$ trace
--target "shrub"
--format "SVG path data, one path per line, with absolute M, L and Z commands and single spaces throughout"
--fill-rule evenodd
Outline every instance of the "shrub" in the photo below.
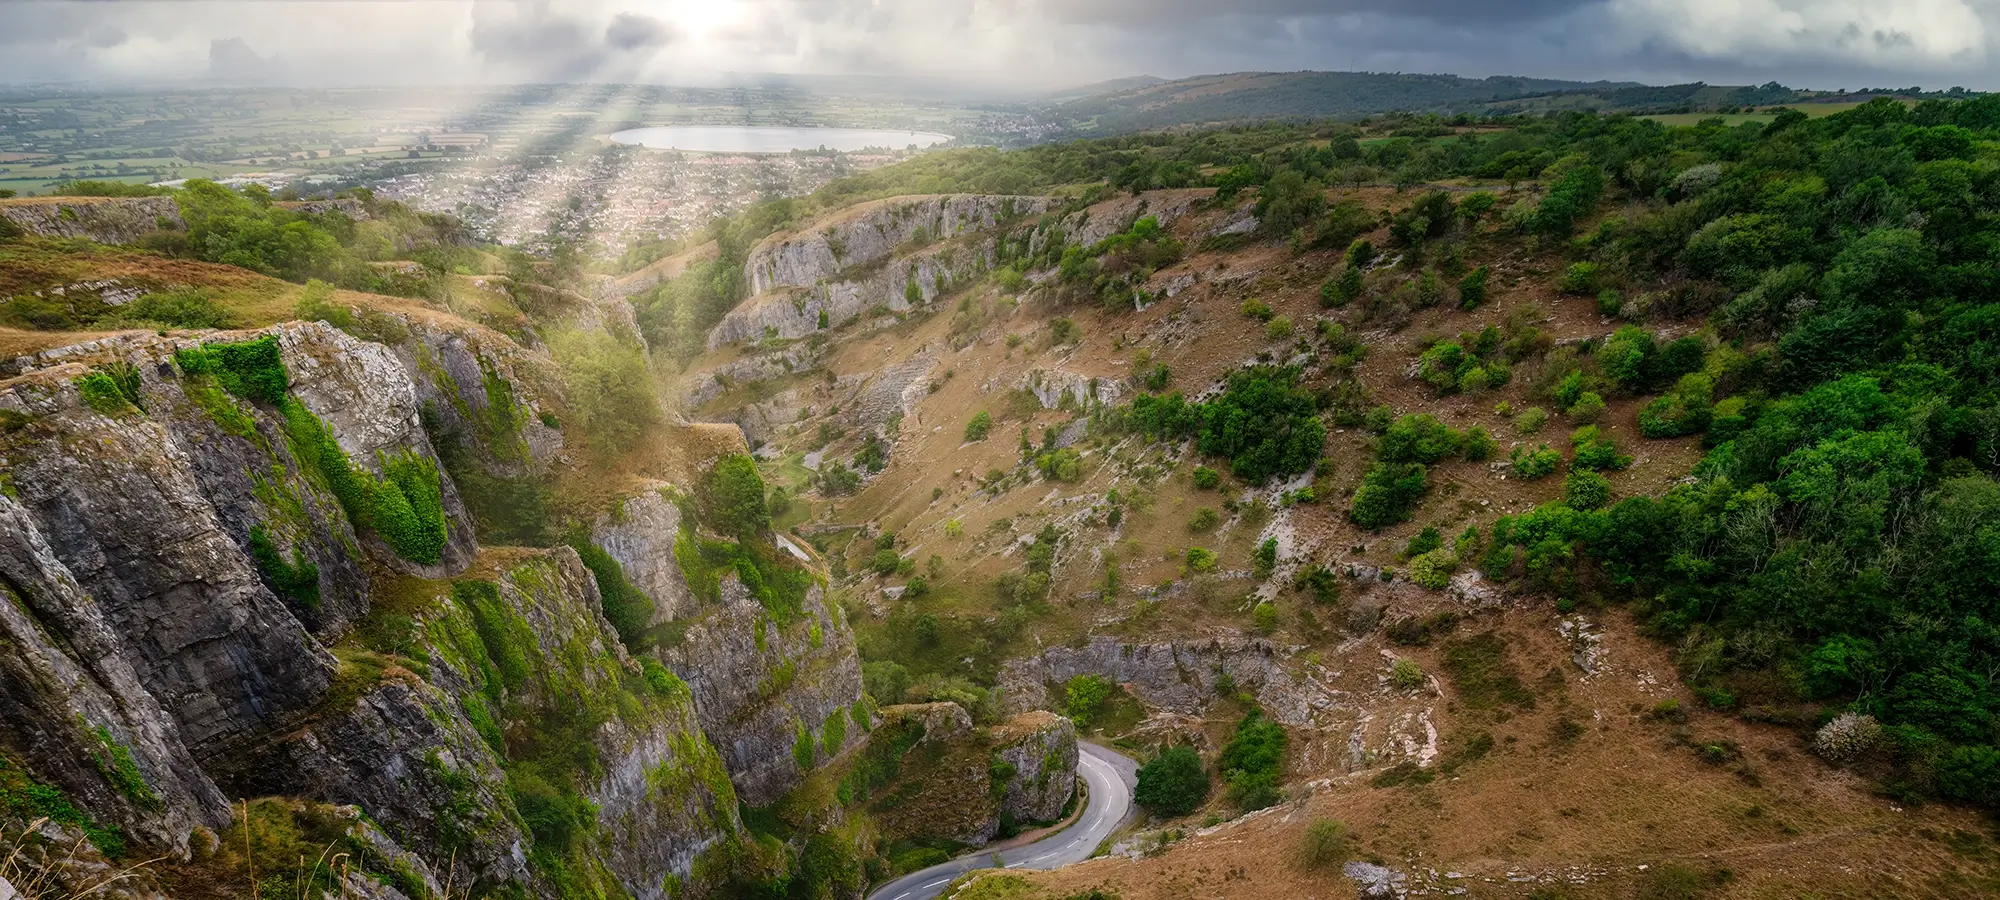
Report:
M 1420 665 L 1407 657 L 1395 661 L 1391 668 L 1389 679 L 1394 686 L 1402 690 L 1409 690 L 1421 687 L 1425 684 L 1427 679 Z
M 988 412 L 982 410 L 974 415 L 965 427 L 963 439 L 967 442 L 976 442 L 986 440 L 992 428 L 992 419 Z
M 1546 411 L 1539 407 L 1531 407 L 1516 416 L 1513 423 L 1516 431 L 1521 434 L 1533 434 L 1539 431 L 1546 422 L 1548 415 Z
M 1354 494 L 1349 514 L 1351 520 L 1364 529 L 1375 531 L 1406 520 L 1425 491 L 1425 470 L 1421 464 L 1397 464 L 1377 462 L 1365 474 L 1362 485 Z
M 1580 424 L 1595 423 L 1604 413 L 1606 405 L 1601 395 L 1594 392 L 1583 392 L 1565 413 L 1574 421 Z
M 1267 634 L 1274 630 L 1277 622 L 1277 611 L 1275 606 L 1267 600 L 1257 604 L 1253 610 L 1253 621 L 1255 626 L 1260 633 Z
M 1338 277 L 1322 284 L 1319 295 L 1320 305 L 1324 308 L 1333 308 L 1344 307 L 1360 297 L 1365 285 L 1364 273 L 1361 267 L 1351 264 L 1346 266 Z
M 1294 587 L 1310 595 L 1317 603 L 1328 604 L 1337 602 L 1340 598 L 1341 590 L 1339 578 L 1332 570 L 1323 565 L 1300 569 L 1294 580 Z
M 1564 294 L 1591 295 L 1598 292 L 1599 265 L 1591 262 L 1578 262 L 1570 265 L 1565 271 L 1558 285 L 1558 290 Z
M 1455 552 L 1449 549 L 1439 548 L 1420 554 L 1412 559 L 1410 565 L 1410 577 L 1413 582 L 1423 587 L 1435 590 L 1441 590 L 1449 586 L 1450 578 L 1459 563 Z
M 1217 768 L 1222 772 L 1230 800 L 1245 812 L 1272 806 L 1284 798 L 1279 785 L 1286 739 L 1283 727 L 1264 716 L 1260 710 L 1251 709 L 1240 722 L 1234 734 L 1218 755 Z
M 1814 751 L 1823 758 L 1835 762 L 1849 762 L 1871 751 L 1879 742 L 1882 729 L 1872 716 L 1845 711 L 1817 730 L 1812 743 Z
M 1611 440 L 1602 438 L 1599 429 L 1593 425 L 1585 425 L 1572 432 L 1571 443 L 1575 451 L 1572 461 L 1572 468 L 1596 471 L 1625 468 L 1631 464 L 1633 458 L 1618 453 L 1615 445 Z
M 1259 544 L 1253 555 L 1253 568 L 1258 578 L 1268 578 L 1276 568 L 1278 546 L 1276 538 L 1268 538 Z
M 1064 713 L 1080 727 L 1088 727 L 1091 720 L 1111 696 L 1114 686 L 1107 678 L 1093 674 L 1080 674 L 1069 679 L 1065 684 Z
M 1198 574 L 1213 572 L 1219 567 L 1219 557 L 1214 551 L 1199 547 L 1192 547 L 1185 553 L 1185 562 L 1190 572 Z
M 1188 523 L 1188 529 L 1193 532 L 1202 533 L 1212 530 L 1220 524 L 1220 516 L 1214 508 L 1202 507 L 1197 509 Z
M 1274 340 L 1285 338 L 1293 332 L 1293 323 L 1288 317 L 1280 315 L 1273 318 L 1267 322 L 1266 329 L 1267 338 Z
M 592 450 L 604 457 L 628 449 L 644 431 L 662 419 L 655 378 L 637 343 L 620 339 L 605 331 L 576 329 L 557 332 L 547 339 L 549 350 L 560 371 L 568 405 L 568 421 L 578 428 Z
M 1531 479 L 1541 478 L 1554 473 L 1561 466 L 1562 455 L 1543 444 L 1533 451 L 1525 447 L 1516 448 L 1511 457 L 1511 470 L 1516 477 Z
M 1196 751 L 1184 745 L 1176 745 L 1165 750 L 1138 769 L 1134 800 L 1157 816 L 1175 817 L 1189 814 L 1204 802 L 1210 790 L 1210 777 Z
M 625 646 L 636 653 L 643 647 L 656 607 L 652 598 L 629 581 L 620 562 L 586 537 L 579 536 L 570 543 L 591 573 L 600 593 L 601 610 Z
M 1463 455 L 1467 461 L 1482 462 L 1491 458 L 1498 449 L 1498 443 L 1485 428 L 1475 426 L 1467 431 Z
M 118 311 L 118 318 L 129 321 L 149 322 L 172 328 L 188 328 L 221 329 L 233 327 L 237 320 L 229 310 L 216 304 L 206 293 L 194 288 L 183 287 L 155 294 L 148 294 L 133 301 Z
M 1199 465 L 1193 470 L 1192 477 L 1193 483 L 1198 489 L 1209 490 L 1217 488 L 1220 483 L 1220 473 L 1211 468 Z
M 1301 838 L 1297 857 L 1300 865 L 1308 869 L 1325 870 L 1341 866 L 1353 856 L 1353 837 L 1342 823 L 1326 819 L 1315 819 L 1306 828 Z
M 886 577 L 894 574 L 899 570 L 903 558 L 893 549 L 879 549 L 870 558 L 869 567 L 876 575 Z
M 1268 322 L 1273 319 L 1274 313 L 1271 307 L 1260 299 L 1252 298 L 1244 301 L 1240 308 L 1242 315 Z
M 1378 459 L 1391 463 L 1417 463 L 1432 464 L 1461 453 L 1465 445 L 1465 435 L 1445 425 L 1429 414 L 1413 414 L 1399 417 L 1381 438 L 1378 448 Z
M 271 541 L 263 525 L 252 525 L 249 537 L 250 556 L 274 593 L 291 598 L 301 609 L 317 610 L 321 603 L 318 568 L 304 553 L 295 548 L 293 552 L 296 562 L 286 559 Z
M 746 454 L 732 454 L 717 461 L 705 479 L 702 499 L 704 516 L 708 524 L 723 534 L 746 536 L 757 534 L 769 529 L 770 519 L 765 484 L 758 473 L 753 459 Z
M 1610 501 L 1612 491 L 1610 481 L 1598 472 L 1575 467 L 1564 480 L 1564 503 L 1572 509 L 1583 511 L 1595 510 L 1604 506 Z
M 1489 270 L 1488 266 L 1480 266 L 1470 271 L 1459 282 L 1459 305 L 1462 310 L 1473 310 L 1485 302 Z
M 1427 526 L 1418 532 L 1406 545 L 1402 554 L 1406 558 L 1411 558 L 1444 546 L 1441 534 L 1435 526 Z

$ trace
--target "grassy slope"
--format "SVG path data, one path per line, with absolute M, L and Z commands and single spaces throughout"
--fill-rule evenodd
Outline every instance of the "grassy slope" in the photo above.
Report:
M 1658 887 L 1658 871 L 1735 872 L 1718 896 L 1796 896 L 1799 889 L 1923 897 L 1952 889 L 1992 889 L 2000 860 L 1973 817 L 1950 810 L 1897 811 L 1858 777 L 1818 763 L 1794 731 L 1701 712 L 1683 724 L 1646 715 L 1665 698 L 1692 710 L 1667 649 L 1638 634 L 1622 611 L 1584 610 L 1606 632 L 1607 667 L 1587 677 L 1571 661 L 1548 598 L 1524 598 L 1515 610 L 1476 614 L 1458 634 L 1497 630 L 1537 699 L 1535 709 L 1474 709 L 1449 677 L 1435 719 L 1448 757 L 1483 730 L 1498 741 L 1489 757 L 1427 787 L 1377 789 L 1339 764 L 1347 734 L 1295 734 L 1292 782 L 1332 778 L 1307 805 L 1217 832 L 1151 861 L 1091 864 L 1042 880 L 1065 891 L 1107 884 L 1126 897 L 1346 895 L 1348 881 L 1294 867 L 1288 858 L 1310 816 L 1339 817 L 1361 833 L 1362 851 L 1402 868 L 1452 869 L 1482 877 L 1474 895 L 1527 896 L 1531 886 L 1506 882 L 1508 872 L 1585 873 L 1586 882 L 1546 896 L 1624 896 Z M 1339 254 L 1261 245 L 1227 253 L 1195 253 L 1153 277 L 1152 290 L 1192 273 L 1196 286 L 1141 313 L 1030 304 L 1011 310 L 991 285 L 974 286 L 900 322 L 854 324 L 835 335 L 826 367 L 756 391 L 758 397 L 793 388 L 810 414 L 777 442 L 781 460 L 768 470 L 797 477 L 796 454 L 819 445 L 816 424 L 842 396 L 826 378 L 864 376 L 927 348 L 940 353 L 931 391 L 903 423 L 889 468 L 854 497 L 813 499 L 819 522 L 897 531 L 919 563 L 938 554 L 943 572 L 922 601 L 887 601 L 877 588 L 902 582 L 859 573 L 847 584 L 864 646 L 897 647 L 906 661 L 947 673 L 991 675 L 1003 657 L 1101 632 L 1154 640 L 1251 627 L 1246 581 L 1223 581 L 1153 608 L 1135 601 L 1131 589 L 1184 577 L 1180 557 L 1193 544 L 1220 550 L 1224 569 L 1245 570 L 1263 520 L 1229 520 L 1216 534 L 1190 535 L 1186 523 L 1193 510 L 1246 492 L 1229 478 L 1219 493 L 1192 487 L 1193 456 L 1174 458 L 1136 440 L 1085 448 L 1084 478 L 1075 485 L 1038 481 L 991 495 L 977 481 L 988 469 L 1012 470 L 1022 426 L 1035 437 L 1074 415 L 1021 404 L 1011 389 L 1034 368 L 1124 379 L 1142 348 L 1174 370 L 1172 389 L 1196 391 L 1262 351 L 1284 358 L 1293 340 L 1273 340 L 1238 307 L 1253 296 L 1308 330 L 1314 317 L 1357 318 L 1318 307 L 1318 284 L 1337 269 Z M 1478 310 L 1427 309 L 1399 330 L 1358 322 L 1373 352 L 1356 373 L 1379 402 L 1493 432 L 1504 456 L 1516 441 L 1564 447 L 1571 423 L 1556 415 L 1535 435 L 1519 435 L 1495 404 L 1526 408 L 1537 365 L 1521 363 L 1504 389 L 1442 398 L 1406 374 L 1425 337 L 1530 319 L 1557 343 L 1607 335 L 1624 323 L 1601 316 L 1592 300 L 1553 292 L 1560 256 L 1490 232 L 1469 242 L 1466 263 L 1492 265 L 1491 302 Z M 1288 526 L 1315 561 L 1402 566 L 1397 553 L 1418 529 L 1433 524 L 1447 535 L 1560 496 L 1561 475 L 1524 483 L 1498 467 L 1455 460 L 1432 468 L 1431 491 L 1412 521 L 1372 535 L 1347 523 L 1342 495 L 1290 510 Z M 982 628 L 999 610 L 990 581 L 1024 564 L 1016 540 L 1116 489 L 1130 495 L 1140 483 L 1131 467 L 1150 462 L 1171 471 L 1115 536 L 1101 525 L 1071 530 L 1048 605 L 1010 645 L 984 642 Z M 1413 658 L 1434 675 L 1445 672 L 1439 648 L 1396 648 L 1379 632 L 1357 636 L 1341 628 L 1342 612 L 1313 607 L 1291 590 L 1279 592 L 1278 642 L 1326 657 L 1325 683 L 1388 717 L 1431 701 L 1381 694 L 1382 652 Z M 1634 423 L 1644 398 L 1614 399 L 1599 425 L 1637 462 L 1611 477 L 1617 496 L 1659 493 L 1702 453 L 1696 439 L 1645 441 Z M 1401 582 L 1349 590 L 1345 610 L 1384 608 L 1384 621 L 1464 606 Z M 1351 491 L 1372 456 L 1367 435 L 1335 428 L 1328 445 L 1335 486 Z M 902 614 L 930 611 L 945 621 L 944 640 L 910 659 Z M 1127 591 L 1115 600 L 1085 599 L 1103 577 L 1094 550 L 1115 551 Z M 1084 334 L 1075 347 L 1048 347 L 1048 321 L 1068 315 Z M 983 409 L 997 422 L 988 441 L 964 444 L 964 422 Z M 1380 209 L 1402 208 L 1410 196 L 1369 189 L 1345 194 Z M 1210 747 L 1225 736 L 1234 707 L 1224 703 L 1205 728 Z M 873 546 L 834 541 L 860 573 Z M 1175 226 L 1187 238 L 1228 214 L 1219 210 Z M 851 427 L 827 457 L 852 456 L 860 438 Z M 694 370 L 743 353 L 728 347 L 695 364 Z M 1721 763 L 1704 762 L 1701 746 L 1727 747 Z M 964 350 L 951 350 L 953 334 L 977 336 Z M 1680 334 L 1699 323 L 1651 323 Z

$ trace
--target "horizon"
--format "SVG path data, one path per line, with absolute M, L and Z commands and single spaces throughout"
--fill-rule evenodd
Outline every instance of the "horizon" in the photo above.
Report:
M 1917 2 L 1768 0 L 1747 6 L 1710 0 L 1533 0 L 1505 5 L 1454 0 L 1259 0 L 1234 5 L 1185 0 L 1154 4 L 1109 0 L 807 2 L 803 0 L 587 0 L 558 6 L 545 0 L 283 0 L 258 4 L 222 0 L 15 0 L 0 7 L 0 85 L 175 86 L 189 81 L 315 88 L 569 84 L 729 87 L 731 78 L 918 79 L 942 91 L 1035 94 L 1150 74 L 1171 81 L 1208 74 L 1305 71 L 1440 74 L 1673 84 L 1807 84 L 1828 91 L 1886 85 L 1993 88 L 1991 8 L 1972 0 L 1921 0 Z

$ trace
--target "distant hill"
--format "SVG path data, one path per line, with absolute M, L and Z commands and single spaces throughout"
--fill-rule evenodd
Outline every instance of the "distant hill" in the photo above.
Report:
M 1582 82 L 1515 77 L 1473 79 L 1450 75 L 1342 72 L 1251 73 L 1203 76 L 1111 91 L 1063 104 L 1060 112 L 1081 129 L 1116 132 L 1242 121 L 1282 119 L 1349 118 L 1391 111 L 1443 113 L 1470 111 L 1497 100 L 1562 92 L 1611 91 L 1644 86 L 1632 83 Z
M 1169 80 L 1148 74 L 1114 79 L 1069 88 L 1049 93 L 1045 99 L 1053 101 L 1064 101 L 1139 89 L 1165 83 Z
M 1650 112 L 1695 111 L 1795 102 L 1808 94 L 1774 83 L 1754 87 L 1718 86 L 1698 82 L 1666 86 L 1607 81 L 1587 82 L 1504 76 L 1477 79 L 1438 74 L 1343 72 L 1248 73 L 1196 77 L 1138 84 L 1104 83 L 1102 91 L 1060 104 L 1058 111 L 1075 132 L 1111 133 L 1247 121 L 1356 118 L 1390 112 L 1433 113 L 1511 113 L 1570 108 Z

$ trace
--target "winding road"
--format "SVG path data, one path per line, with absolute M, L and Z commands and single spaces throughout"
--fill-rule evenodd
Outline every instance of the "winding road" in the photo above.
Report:
M 1090 858 L 1100 843 L 1120 826 L 1132 811 L 1132 791 L 1136 783 L 1137 763 L 1121 754 L 1094 744 L 1079 742 L 1079 773 L 1089 786 L 1088 802 L 1082 815 L 1068 827 L 1035 842 L 998 851 L 983 850 L 912 873 L 885 884 L 868 895 L 869 900 L 929 900 L 938 896 L 945 886 L 968 871 L 993 867 L 996 852 L 1005 868 L 1053 869 Z

